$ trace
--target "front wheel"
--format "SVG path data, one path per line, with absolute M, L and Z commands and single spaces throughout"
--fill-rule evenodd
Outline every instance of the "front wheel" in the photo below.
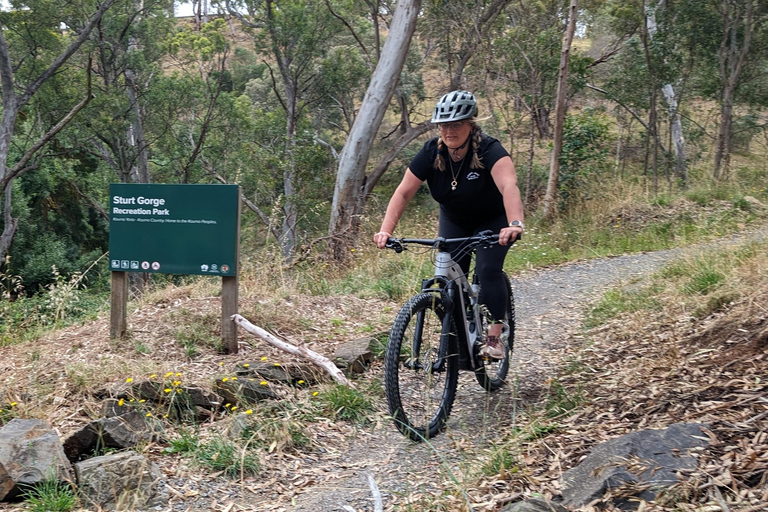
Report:
M 458 379 L 458 363 L 456 330 L 452 319 L 445 321 L 447 312 L 440 296 L 434 293 L 421 293 L 408 300 L 398 313 L 390 333 L 385 362 L 385 390 L 390 412 L 398 429 L 406 436 L 415 441 L 422 441 L 434 436 L 444 428 L 454 402 Z
M 514 298 L 510 280 L 506 273 L 504 273 L 504 278 L 508 291 L 509 300 L 505 312 L 505 318 L 502 320 L 504 325 L 501 338 L 504 348 L 504 358 L 499 360 L 477 357 L 478 365 L 475 373 L 478 383 L 489 392 L 499 389 L 505 382 L 509 368 L 511 355 L 513 351 L 515 330 L 515 309 Z M 490 319 L 489 315 L 483 314 L 483 336 L 487 335 Z

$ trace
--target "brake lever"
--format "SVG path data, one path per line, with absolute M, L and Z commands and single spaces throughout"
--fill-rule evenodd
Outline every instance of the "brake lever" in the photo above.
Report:
M 388 248 L 395 250 L 396 253 L 400 253 L 404 250 L 404 246 L 402 244 L 399 239 L 393 238 L 388 238 L 385 247 Z

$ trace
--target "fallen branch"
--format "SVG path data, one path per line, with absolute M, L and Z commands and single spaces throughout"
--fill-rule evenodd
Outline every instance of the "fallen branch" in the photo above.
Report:
M 343 373 L 330 359 L 307 348 L 302 344 L 295 346 L 279 339 L 267 331 L 254 325 L 239 314 L 235 314 L 231 318 L 234 322 L 248 332 L 255 335 L 282 350 L 309 360 L 315 364 L 325 369 L 338 383 L 353 387 L 352 383 L 347 379 Z

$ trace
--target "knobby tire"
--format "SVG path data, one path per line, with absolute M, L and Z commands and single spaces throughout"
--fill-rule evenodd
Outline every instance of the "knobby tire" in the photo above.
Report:
M 515 330 L 515 309 L 514 298 L 510 280 L 505 272 L 504 277 L 508 291 L 509 300 L 507 306 L 505 314 L 505 320 L 509 327 L 509 335 L 504 345 L 505 358 L 498 360 L 484 360 L 478 357 L 479 365 L 475 371 L 475 375 L 478 382 L 486 391 L 491 392 L 501 388 L 505 382 L 509 368 L 511 355 L 513 351 Z M 484 325 L 484 332 L 487 332 L 487 325 Z
M 445 307 L 441 298 L 437 293 L 421 293 L 408 300 L 396 316 L 389 338 L 385 362 L 385 389 L 391 415 L 397 427 L 404 435 L 417 442 L 432 438 L 444 429 L 454 401 L 457 387 L 459 367 L 455 323 L 451 320 L 450 335 L 446 337 L 446 358 L 438 371 L 429 370 L 438 359 Z M 424 320 L 421 330 L 422 343 L 418 354 L 412 354 L 417 318 L 420 312 L 424 312 Z M 408 368 L 408 362 L 419 364 L 420 368 Z

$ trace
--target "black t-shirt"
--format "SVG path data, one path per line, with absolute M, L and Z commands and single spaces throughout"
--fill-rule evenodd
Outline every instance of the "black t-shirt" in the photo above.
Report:
M 411 162 L 409 168 L 417 178 L 427 182 L 432 196 L 440 204 L 441 210 L 453 223 L 469 228 L 484 223 L 505 214 L 503 199 L 491 175 L 492 166 L 501 158 L 509 155 L 499 141 L 484 134 L 478 148 L 478 154 L 484 169 L 470 169 L 472 155 L 470 150 L 461 162 L 453 162 L 453 167 L 451 171 L 451 160 L 445 150 L 443 155 L 447 169 L 441 171 L 433 166 L 437 153 L 437 137 L 427 141 Z M 456 190 L 452 190 L 453 174 L 456 174 Z

